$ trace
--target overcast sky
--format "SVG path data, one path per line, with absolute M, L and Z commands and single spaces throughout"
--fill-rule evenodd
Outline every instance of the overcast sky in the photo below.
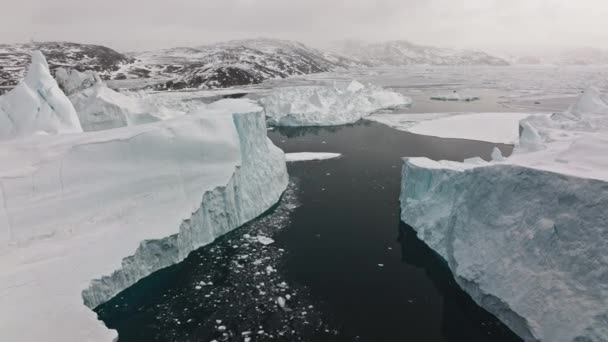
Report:
M 292 39 L 319 46 L 335 40 L 358 39 L 369 41 L 404 39 L 419 43 L 443 46 L 510 50 L 518 48 L 543 47 L 590 46 L 608 48 L 608 0 L 296 0 L 23 0 L 0 0 L 0 43 L 54 40 L 72 41 L 107 45 L 121 51 L 143 50 L 176 46 L 191 46 L 231 39 L 262 37 Z

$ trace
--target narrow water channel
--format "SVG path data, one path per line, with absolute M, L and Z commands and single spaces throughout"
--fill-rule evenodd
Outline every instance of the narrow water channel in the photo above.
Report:
M 435 159 L 462 160 L 476 155 L 488 159 L 495 144 L 420 136 L 398 131 L 376 123 L 361 121 L 356 124 L 339 127 L 275 129 L 268 134 L 275 144 L 287 152 L 339 152 L 343 157 L 332 160 L 294 163 L 289 165 L 291 183 L 281 202 L 262 217 L 191 254 L 186 261 L 147 277 L 96 310 L 103 321 L 110 327 L 118 330 L 121 341 L 439 341 L 520 341 L 517 337 L 495 318 L 476 305 L 454 282 L 446 265 L 437 255 L 417 239 L 413 230 L 399 221 L 399 197 L 402 157 L 426 156 Z M 510 146 L 499 146 L 505 155 L 510 153 Z

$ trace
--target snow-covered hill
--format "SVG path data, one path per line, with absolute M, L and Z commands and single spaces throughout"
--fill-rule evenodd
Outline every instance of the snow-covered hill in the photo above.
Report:
M 294 75 L 307 74 L 330 71 L 351 66 L 361 66 L 357 61 L 333 54 L 323 52 L 293 41 L 269 39 L 250 39 L 232 41 L 210 45 L 188 48 L 175 48 L 138 54 L 134 55 L 140 68 L 150 70 L 151 75 L 175 76 L 174 78 L 158 87 L 172 89 L 205 87 L 210 88 L 217 88 L 260 83 L 264 80 L 271 78 L 282 78 Z
M 356 41 L 345 41 L 335 44 L 332 49 L 338 53 L 351 57 L 356 58 L 359 62 L 374 65 L 385 65 L 398 66 L 418 64 L 441 65 L 493 65 L 500 66 L 510 64 L 505 60 L 480 51 L 440 48 L 415 44 L 403 40 L 378 43 L 367 43 Z
M 324 51 L 312 48 L 298 42 L 283 40 L 258 38 L 232 41 L 195 47 L 182 47 L 137 53 L 123 54 L 103 46 L 58 42 L 0 45 L 0 86 L 15 86 L 23 76 L 32 50 L 40 50 L 47 58 L 52 72 L 61 66 L 79 71 L 94 70 L 105 80 L 138 79 L 149 79 L 148 85 L 152 84 L 157 89 L 208 88 L 221 88 L 259 83 L 267 79 L 339 70 L 343 68 L 391 65 L 398 66 L 416 64 L 447 65 L 506 65 L 507 61 L 478 51 L 456 50 L 417 45 L 404 41 L 369 44 L 346 42 L 331 51 Z
M 579 48 L 559 49 L 545 49 L 538 51 L 526 51 L 514 53 L 497 53 L 503 58 L 512 64 L 525 65 L 534 65 L 538 64 L 553 65 L 608 65 L 608 50 L 588 47 L 583 47 Z
M 75 69 L 79 71 L 92 70 L 97 71 L 103 79 L 108 79 L 113 78 L 116 71 L 124 64 L 130 64 L 135 60 L 104 46 L 81 44 L 65 42 L 45 42 L 41 43 L 36 43 L 4 45 L 0 44 L 0 86 L 14 86 L 23 78 L 27 67 L 31 60 L 31 53 L 37 50 L 41 51 L 47 59 L 51 72 L 60 67 Z

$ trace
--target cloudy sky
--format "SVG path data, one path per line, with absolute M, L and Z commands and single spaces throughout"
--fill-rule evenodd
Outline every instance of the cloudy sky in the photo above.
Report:
M 35 40 L 59 40 L 103 44 L 122 51 L 142 50 L 176 46 L 197 45 L 230 39 L 265 37 L 293 39 L 318 46 L 340 39 L 357 39 L 369 41 L 404 39 L 419 43 L 457 47 L 515 50 L 519 49 L 576 46 L 591 46 L 608 48 L 608 0 L 296 0 L 30 0 L 1 0 L 0 23 L 0 43 L 11 43 Z

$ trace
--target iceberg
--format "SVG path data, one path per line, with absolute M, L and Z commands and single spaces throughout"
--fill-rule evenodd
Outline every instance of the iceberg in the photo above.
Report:
M 0 300 L 0 336 L 7 341 L 48 341 L 53 342 L 112 341 L 117 339 L 117 333 L 106 328 L 91 309 L 153 272 L 181 261 L 193 250 L 210 243 L 217 237 L 257 217 L 278 201 L 288 182 L 284 153 L 267 138 L 264 113 L 210 113 L 203 108 L 199 112 L 149 124 L 76 134 L 33 135 L 0 142 Z
M 531 116 L 521 121 L 521 138 L 512 156 L 505 158 L 495 151 L 492 162 L 462 163 L 430 160 L 425 158 L 406 158 L 402 172 L 401 219 L 415 229 L 419 238 L 440 255 L 449 265 L 457 282 L 480 305 L 495 315 L 526 341 L 608 341 L 608 198 L 608 163 L 605 158 L 608 147 L 608 115 L 600 96 L 592 96 L 593 101 L 587 101 L 592 90 L 567 112 L 548 116 Z
M 319 86 L 305 86 L 287 87 L 275 89 L 271 94 L 260 100 L 268 120 L 269 124 L 279 126 L 322 126 L 347 124 L 355 122 L 381 109 L 387 109 L 411 104 L 411 99 L 401 94 L 372 85 L 365 86 L 357 81 L 353 81 L 347 85 Z
M 161 120 L 160 115 L 155 115 L 154 111 L 145 107 L 140 99 L 122 94 L 107 87 L 95 71 L 87 71 L 83 73 L 76 70 L 66 70 L 60 67 L 56 72 L 56 78 L 59 85 L 65 92 L 74 106 L 84 131 L 97 131 L 152 122 Z
M 12 90 L 0 97 L 0 140 L 6 140 L 34 134 L 54 134 L 82 132 L 82 128 L 75 110 L 72 104 L 59 87 L 57 83 L 50 74 L 49 67 L 45 58 L 41 52 L 35 50 L 32 54 L 32 62 L 24 79 Z

